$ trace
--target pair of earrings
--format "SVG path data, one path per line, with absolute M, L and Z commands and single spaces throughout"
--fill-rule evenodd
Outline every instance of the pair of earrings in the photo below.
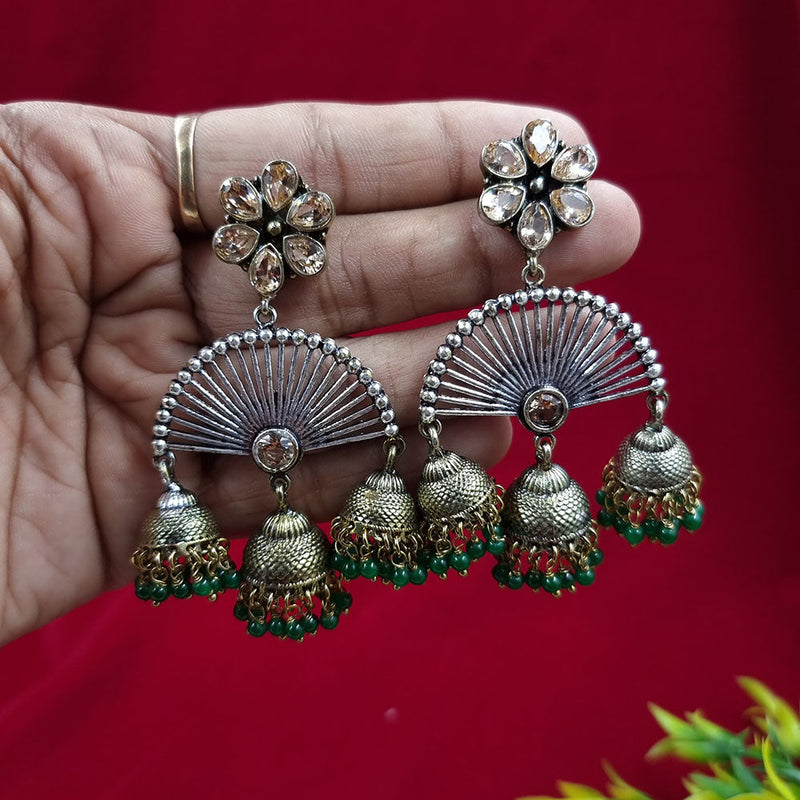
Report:
M 615 305 L 587 291 L 544 286 L 545 272 L 538 258 L 559 231 L 588 225 L 595 209 L 585 187 L 598 162 L 588 145 L 565 146 L 548 120 L 526 124 L 519 138 L 490 142 L 480 154 L 485 183 L 478 209 L 487 222 L 511 230 L 526 252 L 522 289 L 491 299 L 459 321 L 431 360 L 420 394 L 419 429 L 430 447 L 415 502 L 394 466 L 405 447 L 389 398 L 374 373 L 346 348 L 319 334 L 278 326 L 273 300 L 287 278 L 316 276 L 326 267 L 325 235 L 336 214 L 330 196 L 307 187 L 290 161 L 272 160 L 256 179 L 229 178 L 219 192 L 227 223 L 214 233 L 213 248 L 223 261 L 241 266 L 260 297 L 252 328 L 225 336 L 191 357 L 162 397 L 153 432 L 153 456 L 165 488 L 155 509 L 145 520 L 133 562 L 137 569 L 136 595 L 157 605 L 170 597 L 208 596 L 212 600 L 227 589 L 239 589 L 234 613 L 255 637 L 267 633 L 299 640 L 321 628 L 334 629 L 353 601 L 342 580 L 360 576 L 400 586 L 424 583 L 430 571 L 445 578 L 450 568 L 462 574 L 487 551 L 497 559 L 492 574 L 499 584 L 517 589 L 525 585 L 556 595 L 592 582 L 603 552 L 597 547 L 598 526 L 613 527 L 633 545 L 646 537 L 668 544 L 676 540 L 680 526 L 696 531 L 704 513 L 698 498 L 700 478 L 685 444 L 663 424 L 668 398 L 656 355 L 637 323 Z M 235 569 L 212 514 L 175 479 L 176 450 L 250 456 L 268 476 L 279 506 L 246 543 L 241 570 Z M 552 458 L 556 437 L 571 409 L 645 392 L 649 416 L 644 425 L 626 438 L 603 471 L 596 522 L 586 494 Z M 307 516 L 289 505 L 290 472 L 307 452 L 372 438 L 383 438 L 385 465 L 353 490 L 330 527 L 333 544 Z M 533 435 L 533 464 L 504 492 L 479 465 L 441 446 L 442 416 L 515 415 Z

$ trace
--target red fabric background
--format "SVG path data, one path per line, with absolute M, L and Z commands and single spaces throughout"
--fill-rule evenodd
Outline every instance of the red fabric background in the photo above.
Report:
M 642 322 L 664 362 L 671 391 L 670 426 L 688 441 L 705 476 L 705 528 L 671 548 L 643 545 L 635 550 L 609 534 L 596 586 L 560 600 L 496 590 L 483 562 L 470 575 L 396 592 L 361 581 L 352 586 L 357 605 L 337 631 L 302 646 L 247 638 L 230 616 L 230 603 L 168 603 L 156 612 L 124 591 L 101 598 L 0 651 L 0 779 L 5 797 L 219 796 L 247 792 L 259 797 L 506 798 L 553 792 L 556 778 L 601 783 L 601 758 L 608 758 L 629 780 L 667 799 L 682 796 L 675 765 L 642 763 L 643 753 L 659 734 L 644 705 L 651 699 L 676 711 L 700 707 L 723 723 L 739 727 L 744 700 L 733 680 L 737 674 L 755 674 L 796 703 L 800 689 L 797 532 L 796 209 L 799 73 L 797 9 L 789 0 L 755 3 L 726 0 L 540 3 L 511 0 L 487 4 L 407 0 L 403 4 L 120 1 L 28 4 L 4 10 L 0 101 L 51 97 L 168 113 L 292 98 L 378 102 L 447 97 L 499 99 L 563 107 L 584 121 L 601 156 L 601 174 L 626 186 L 640 203 L 644 225 L 643 243 L 628 268 L 592 285 Z M 641 399 L 574 414 L 559 441 L 559 461 L 592 493 L 607 457 L 644 414 Z M 527 438 L 495 472 L 506 485 L 528 462 Z

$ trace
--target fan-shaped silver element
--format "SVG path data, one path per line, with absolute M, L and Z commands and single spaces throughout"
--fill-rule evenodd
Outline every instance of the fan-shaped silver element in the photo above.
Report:
M 250 455 L 257 436 L 267 429 L 286 429 L 294 435 L 302 453 L 379 436 L 397 436 L 398 430 L 389 398 L 368 369 L 344 347 L 338 347 L 332 339 L 323 339 L 319 334 L 269 326 L 232 334 L 199 351 L 171 383 L 155 419 L 153 450 L 156 454 L 172 450 L 186 450 L 212 453 Z
M 487 301 L 482 308 L 471 311 L 445 339 L 423 380 L 419 410 L 421 424 L 430 425 L 439 416 L 482 415 L 520 416 L 524 423 L 525 402 L 532 392 L 547 388 L 555 389 L 564 396 L 570 409 L 649 391 L 662 392 L 665 384 L 648 339 L 641 336 L 641 327 L 603 298 L 584 290 L 534 287 Z

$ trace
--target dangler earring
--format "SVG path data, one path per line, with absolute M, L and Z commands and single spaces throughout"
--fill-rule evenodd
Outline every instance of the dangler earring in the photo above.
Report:
M 222 590 L 239 587 L 234 612 L 254 637 L 268 633 L 297 640 L 322 628 L 333 629 L 353 600 L 342 584 L 341 568 L 349 571 L 322 531 L 289 503 L 290 473 L 306 454 L 329 447 L 383 436 L 388 461 L 383 472 L 398 496 L 404 487 L 394 471 L 394 460 L 404 447 L 388 396 L 368 368 L 346 348 L 318 334 L 278 326 L 273 300 L 287 278 L 318 276 L 328 263 L 324 238 L 336 212 L 328 194 L 308 188 L 292 163 L 278 159 L 267 164 L 260 177 L 226 179 L 219 192 L 227 222 L 214 233 L 213 250 L 222 261 L 242 267 L 261 299 L 254 311 L 255 327 L 230 334 L 199 350 L 172 381 L 157 413 L 153 445 L 154 460 L 166 490 L 143 526 L 141 543 L 132 560 L 139 570 L 136 594 L 157 604 L 172 596 L 206 595 L 213 601 Z M 175 452 L 180 451 L 248 456 L 267 474 L 278 505 L 246 543 L 241 571 L 235 570 L 212 515 L 175 480 Z M 399 561 L 390 544 L 380 554 Z M 385 540 L 391 537 L 391 525 L 380 528 Z
M 498 559 L 492 573 L 499 584 L 518 589 L 525 584 L 555 594 L 594 582 L 594 568 L 603 561 L 587 495 L 552 458 L 556 434 L 572 409 L 645 392 L 651 420 L 625 440 L 602 476 L 600 523 L 613 526 L 634 543 L 647 533 L 665 543 L 673 541 L 680 523 L 695 531 L 703 514 L 697 496 L 700 479 L 685 445 L 662 424 L 668 396 L 655 353 L 638 323 L 600 296 L 573 288 L 544 287 L 545 271 L 538 258 L 558 232 L 582 227 L 591 221 L 595 208 L 585 186 L 597 167 L 597 157 L 589 145 L 564 145 L 551 122 L 541 119 L 530 122 L 516 139 L 495 141 L 485 146 L 480 157 L 485 186 L 478 203 L 482 218 L 513 233 L 527 252 L 522 289 L 489 300 L 459 321 L 429 366 L 420 396 L 420 428 L 430 447 L 418 495 L 431 542 L 431 568 L 444 574 L 450 566 L 462 572 L 487 549 Z M 514 481 L 504 496 L 481 467 L 440 447 L 441 418 L 456 415 L 516 416 L 533 435 L 535 463 Z

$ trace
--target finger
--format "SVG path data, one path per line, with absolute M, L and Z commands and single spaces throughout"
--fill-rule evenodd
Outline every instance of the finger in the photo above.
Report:
M 482 181 L 477 162 L 484 144 L 494 139 L 518 136 L 526 123 L 541 116 L 552 120 L 562 139 L 571 144 L 588 141 L 580 124 L 562 112 L 538 107 L 465 101 L 378 106 L 302 103 L 204 112 L 197 123 L 194 146 L 196 190 L 201 217 L 210 230 L 219 225 L 223 217 L 218 198 L 219 185 L 227 176 L 254 176 L 274 157 L 292 160 L 308 184 L 330 194 L 341 214 L 436 205 L 476 195 Z M 171 119 L 125 114 L 125 123 L 147 135 L 160 159 L 164 176 L 175 197 L 173 218 L 177 221 L 177 168 Z
M 299 279 L 287 283 L 276 301 L 282 323 L 323 330 L 329 335 L 338 336 L 481 303 L 484 299 L 518 287 L 525 254 L 514 237 L 481 221 L 474 199 L 429 208 L 340 217 L 328 236 L 329 267 L 313 280 Z M 590 187 L 597 213 L 587 228 L 557 236 L 542 256 L 548 281 L 562 285 L 581 282 L 612 271 L 625 262 L 636 247 L 639 234 L 639 218 L 633 201 L 622 189 L 597 180 Z M 246 277 L 237 267 L 220 263 L 205 241 L 191 246 L 191 261 L 196 310 L 211 332 L 241 327 L 244 311 L 255 304 L 256 296 Z

